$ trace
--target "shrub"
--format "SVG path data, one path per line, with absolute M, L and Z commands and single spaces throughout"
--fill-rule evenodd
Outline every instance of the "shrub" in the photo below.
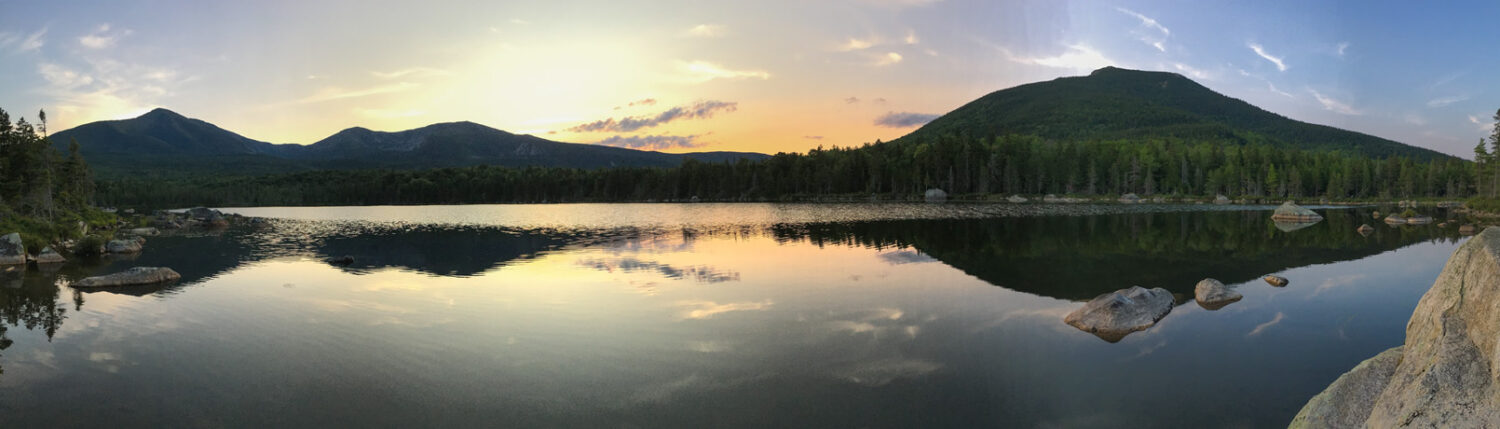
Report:
M 74 254 L 84 255 L 97 254 L 107 241 L 105 238 L 95 234 L 91 234 L 79 239 L 73 251 Z

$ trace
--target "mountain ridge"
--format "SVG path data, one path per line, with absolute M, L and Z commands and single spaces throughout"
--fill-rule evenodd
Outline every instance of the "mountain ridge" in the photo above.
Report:
M 1405 156 L 1423 160 L 1457 158 L 1440 152 L 1354 131 L 1292 119 L 1218 92 L 1182 75 L 1170 72 L 1131 70 L 1111 66 L 1098 69 L 1085 76 L 1073 76 L 1024 84 L 991 92 L 933 120 L 892 142 L 920 140 L 948 135 L 990 138 L 1008 134 L 1033 135 L 1049 139 L 1102 140 L 1147 137 L 1217 140 L 1241 143 L 1259 142 L 1309 150 L 1338 150 L 1378 158 Z

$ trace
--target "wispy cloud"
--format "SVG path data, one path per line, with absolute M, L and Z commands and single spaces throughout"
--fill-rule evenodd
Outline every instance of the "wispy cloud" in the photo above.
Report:
M 427 67 L 415 67 L 411 68 L 391 71 L 370 71 L 371 75 L 383 79 L 396 79 L 406 77 L 414 78 L 437 77 L 448 76 L 452 73 L 446 70 Z
M 753 79 L 768 80 L 771 76 L 769 72 L 761 70 L 735 70 L 714 63 L 703 61 L 679 62 L 679 69 L 685 73 L 687 80 L 693 83 L 702 83 L 717 79 Z
M 1467 95 L 1458 95 L 1452 96 L 1442 97 L 1430 100 L 1426 103 L 1429 108 L 1437 108 L 1447 106 L 1454 103 L 1468 100 L 1470 97 Z
M 61 129 L 95 120 L 136 116 L 159 104 L 163 98 L 171 96 L 180 85 L 195 80 L 193 76 L 183 77 L 175 70 L 103 59 L 87 60 L 87 68 L 76 68 L 53 62 L 40 62 L 35 72 L 47 83 L 38 91 L 48 97 L 55 108 L 53 119 L 54 128 Z
M 1288 67 L 1284 62 L 1282 58 L 1270 54 L 1259 44 L 1251 42 L 1246 45 L 1253 51 L 1262 58 L 1276 65 L 1279 71 L 1286 71 Z
M 699 24 L 685 31 L 684 35 L 690 37 L 713 38 L 724 37 L 727 33 L 727 27 L 723 25 L 711 24 Z
M 1214 80 L 1215 75 L 1206 71 L 1181 63 L 1172 63 L 1173 67 L 1188 76 L 1196 80 Z
M 737 111 L 738 102 L 710 101 L 701 101 L 689 106 L 677 106 L 652 116 L 626 117 L 618 119 L 612 118 L 605 119 L 575 126 L 567 130 L 575 132 L 631 132 L 644 128 L 653 127 L 681 119 L 705 119 L 710 118 L 719 113 L 727 113 Z
M 1077 71 L 1089 71 L 1116 64 L 1098 51 L 1086 45 L 1080 44 L 1066 46 L 1066 51 L 1055 56 L 1047 57 L 1023 57 L 1015 55 L 1003 48 L 998 48 L 1011 61 L 1024 64 L 1038 65 L 1048 67 L 1069 69 Z
M 1115 8 L 1120 12 L 1134 17 L 1140 21 L 1142 26 L 1159 34 L 1141 33 L 1136 33 L 1141 41 L 1150 45 L 1162 52 L 1166 52 L 1165 43 L 1166 39 L 1170 36 L 1170 30 L 1161 24 L 1156 20 L 1143 14 L 1121 7 Z
M 1342 42 L 1337 44 L 1335 52 L 1337 56 L 1341 58 L 1345 57 L 1347 49 L 1349 48 L 1350 44 L 1349 42 Z
M 919 39 L 917 35 L 914 30 L 909 30 L 906 36 L 903 40 L 906 44 L 911 45 L 915 45 L 919 43 Z
M 701 143 L 697 142 L 698 135 L 677 136 L 663 135 L 621 136 L 616 135 L 594 143 L 601 145 L 636 149 L 659 150 L 678 148 L 689 148 L 701 146 Z
M 877 66 L 885 66 L 899 63 L 903 60 L 903 56 L 895 52 L 889 52 L 885 54 L 877 56 L 874 63 Z
M 111 34 L 111 25 L 107 23 L 99 25 L 94 32 L 79 38 L 80 45 L 90 49 L 104 49 L 112 47 L 120 37 L 127 36 L 134 33 L 128 29 Z
M 1473 124 L 1477 126 L 1479 130 L 1488 133 L 1493 132 L 1494 127 L 1494 123 L 1484 119 L 1482 115 L 1468 115 L 1468 120 Z
M 890 112 L 875 119 L 874 125 L 893 128 L 905 128 L 917 126 L 925 124 L 941 116 L 937 114 L 929 114 L 906 112 Z
M 383 109 L 355 108 L 354 112 L 363 116 L 380 119 L 393 119 L 415 117 L 425 115 L 426 111 L 409 109 Z
M 877 43 L 873 38 L 869 39 L 861 39 L 852 37 L 838 47 L 838 51 L 850 51 L 863 50 L 873 46 Z
M 1327 110 L 1346 115 L 1360 115 L 1364 113 L 1354 108 L 1349 104 L 1324 95 L 1316 90 L 1309 90 L 1320 104 Z
M 807 135 L 803 136 L 804 139 L 815 140 L 820 140 L 824 139 L 824 136 L 818 135 Z
M 653 98 L 644 99 L 633 101 L 623 106 L 618 106 L 614 107 L 614 110 L 620 110 L 624 108 L 627 108 L 639 106 L 651 106 L 657 104 L 657 100 Z
M 720 314 L 739 311 L 763 311 L 771 308 L 775 302 L 769 300 L 758 302 L 733 302 L 721 304 L 713 301 L 679 301 L 675 304 L 686 309 L 681 317 L 685 319 L 708 319 Z
M 1267 84 L 1270 91 L 1277 94 L 1285 96 L 1289 98 L 1296 98 L 1293 94 L 1283 91 L 1277 88 L 1274 84 L 1267 81 Z
M 1284 313 L 1278 312 L 1270 321 L 1257 325 L 1254 329 L 1247 334 L 1247 337 L 1257 336 L 1264 332 L 1265 330 L 1282 322 L 1284 318 Z
M 20 33 L 4 32 L 0 32 L 0 50 L 5 50 L 17 53 L 30 52 L 39 50 L 45 44 L 44 37 L 49 29 L 45 27 L 24 37 Z
M 336 100 L 362 97 L 400 92 L 410 90 L 419 87 L 419 85 L 407 82 L 400 82 L 392 84 L 352 90 L 334 87 L 325 88 L 310 96 L 295 101 L 301 104 L 308 104 Z

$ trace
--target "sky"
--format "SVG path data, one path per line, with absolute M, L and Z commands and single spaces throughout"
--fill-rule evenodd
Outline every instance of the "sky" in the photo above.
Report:
M 707 151 L 802 152 L 820 146 L 850 146 L 895 138 L 986 93 L 1026 83 L 1083 74 L 1104 66 L 1177 72 L 1217 91 L 1291 118 L 1358 131 L 1469 158 L 1478 139 L 1488 135 L 1500 102 L 1500 81 L 1485 78 L 1498 68 L 1500 2 L 1293 2 L 854 0 L 726 2 L 692 1 L 279 1 L 52 1 L 0 0 L 0 108 L 32 121 L 43 108 L 53 132 L 96 120 L 128 119 L 160 106 L 264 142 L 309 144 L 352 126 L 393 132 L 440 122 L 466 121 L 554 140 L 676 152 Z

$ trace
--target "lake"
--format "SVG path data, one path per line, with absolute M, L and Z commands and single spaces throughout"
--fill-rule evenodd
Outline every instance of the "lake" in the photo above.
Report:
M 1371 208 L 1316 208 L 1325 221 L 1288 232 L 1269 221 L 1270 206 L 1152 205 L 811 204 L 582 204 L 225 209 L 271 219 L 269 226 L 171 232 L 151 238 L 135 257 L 83 259 L 0 279 L 0 420 L 4 426 L 215 427 L 436 426 L 499 427 L 1284 427 L 1309 398 L 1362 360 L 1402 343 L 1409 314 L 1463 237 L 1434 225 L 1391 227 L 1372 219 Z M 1113 343 L 1066 325 L 1062 317 L 1095 296 L 1134 285 L 1166 288 L 1176 295 L 1176 307 L 1157 325 Z M 67 286 L 73 281 L 136 266 L 170 266 L 184 276 L 172 285 L 79 292 Z M 1192 299 L 1194 285 L 1206 276 L 1218 279 L 1245 295 L 1243 300 L 1210 312 Z M 1288 277 L 1290 285 L 1278 289 L 1259 279 L 1268 273 Z M 345 254 L 355 261 L 345 267 L 321 261 Z M 1368 238 L 1354 231 L 1362 222 L 1377 227 Z

